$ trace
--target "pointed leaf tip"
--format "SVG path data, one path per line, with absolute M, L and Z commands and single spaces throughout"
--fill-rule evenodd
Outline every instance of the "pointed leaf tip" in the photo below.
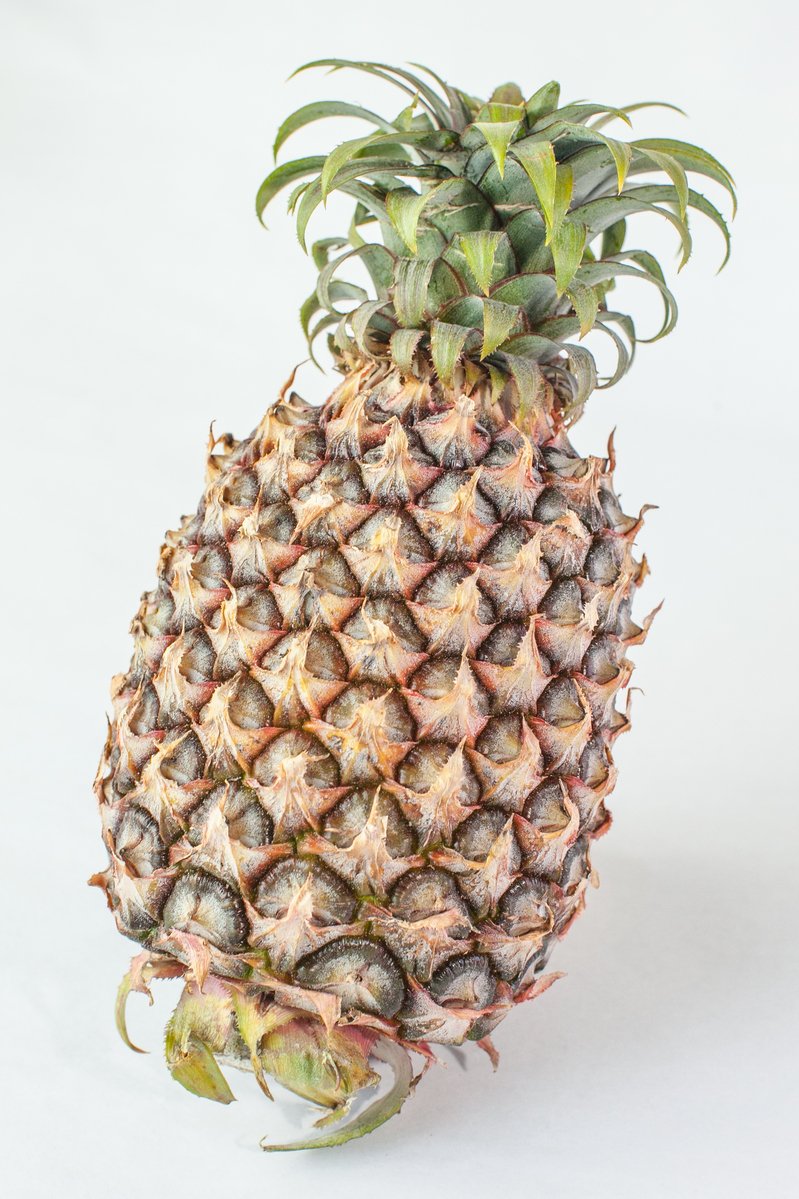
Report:
M 477 121 L 473 124 L 483 135 L 490 148 L 500 175 L 504 179 L 504 174 L 507 151 L 513 137 L 519 128 L 521 119 L 507 121 Z
M 504 235 L 503 231 L 485 230 L 478 230 L 460 234 L 460 244 L 470 270 L 484 294 L 488 294 L 492 283 L 496 253 Z
M 269 1152 L 279 1152 L 334 1147 L 370 1133 L 398 1113 L 415 1086 L 411 1061 L 406 1050 L 385 1036 L 379 1035 L 372 1046 L 371 1056 L 389 1065 L 394 1075 L 393 1085 L 384 1097 L 378 1098 L 356 1117 L 333 1131 L 292 1143 L 271 1144 L 264 1137 L 260 1143 L 263 1150 Z

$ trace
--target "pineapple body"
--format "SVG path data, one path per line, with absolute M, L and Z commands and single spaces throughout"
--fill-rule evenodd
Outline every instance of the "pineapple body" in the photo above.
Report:
M 332 996 L 343 1018 L 379 1019 L 401 1041 L 451 1043 L 484 1038 L 514 1003 L 536 994 L 552 945 L 581 910 L 591 873 L 589 845 L 609 824 L 605 800 L 615 781 L 611 744 L 628 725 L 615 700 L 631 674 L 626 649 L 645 635 L 629 613 L 643 571 L 631 552 L 640 521 L 622 514 L 613 490 L 610 461 L 575 454 L 549 400 L 530 427 L 508 419 L 482 382 L 445 389 L 431 375 L 407 376 L 386 365 L 366 363 L 354 367 L 321 410 L 291 398 L 272 406 L 250 438 L 212 451 L 202 503 L 161 549 L 157 586 L 145 595 L 133 625 L 135 647 L 130 669 L 114 682 L 114 719 L 96 784 L 111 864 L 101 877 L 120 930 L 155 953 L 233 981 L 261 971 L 300 992 Z

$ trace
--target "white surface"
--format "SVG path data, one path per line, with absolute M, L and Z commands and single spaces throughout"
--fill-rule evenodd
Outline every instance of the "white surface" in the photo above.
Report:
M 3 0 L 0 46 L 2 191 L 3 592 L 2 1057 L 0 1152 L 4 1193 L 15 1199 L 256 1194 L 305 1197 L 509 1194 L 657 1199 L 795 1195 L 797 1159 L 796 644 L 796 404 L 793 334 L 796 193 L 794 7 L 733 1 L 616 8 L 575 0 L 566 7 L 578 32 L 559 32 L 559 8 L 509 4 L 523 33 L 487 28 L 476 3 L 417 5 L 404 23 L 361 5 Z M 716 280 L 718 235 L 696 218 L 697 258 L 677 281 L 681 326 L 665 343 L 643 349 L 628 381 L 594 400 L 576 444 L 599 453 L 616 424 L 619 480 L 628 507 L 657 502 L 641 540 L 655 571 L 639 610 L 665 593 L 668 601 L 639 660 L 635 731 L 620 744 L 615 827 L 594 853 L 604 883 L 553 962 L 569 976 L 498 1030 L 499 1074 L 474 1050 L 467 1069 L 432 1070 L 401 1116 L 374 1135 L 331 1153 L 265 1157 L 254 1146 L 260 1133 L 284 1133 L 293 1109 L 201 1103 L 175 1086 L 158 1058 L 130 1055 L 112 1028 L 114 990 L 134 947 L 117 936 L 100 894 L 83 881 L 105 861 L 90 786 L 102 738 L 108 678 L 128 661 L 127 622 L 152 574 L 163 529 L 197 502 L 208 422 L 246 434 L 304 349 L 295 313 L 313 278 L 278 203 L 265 234 L 251 211 L 279 119 L 313 96 L 338 95 L 380 104 L 379 87 L 350 74 L 283 82 L 296 64 L 326 54 L 422 60 L 475 93 L 511 77 L 530 90 L 555 75 L 568 95 L 620 102 L 659 96 L 684 104 L 692 119 L 641 118 L 640 131 L 673 131 L 714 151 L 737 175 L 742 198 L 731 267 Z M 130 1025 L 157 1050 L 166 1002 L 152 1013 L 134 996 Z M 342 131 L 322 127 L 295 142 L 297 153 Z M 307 367 L 300 383 L 317 398 L 324 388 Z

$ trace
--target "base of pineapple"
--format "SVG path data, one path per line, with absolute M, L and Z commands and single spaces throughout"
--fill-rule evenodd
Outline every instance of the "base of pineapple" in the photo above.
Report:
M 127 999 L 131 991 L 144 993 L 152 1004 L 151 980 L 184 978 L 183 990 L 165 1029 L 165 1057 L 173 1078 L 194 1095 L 225 1104 L 236 1101 L 222 1067 L 252 1072 L 263 1095 L 272 1100 L 268 1077 L 324 1111 L 314 1125 L 320 1133 L 290 1143 L 274 1144 L 263 1138 L 259 1143 L 266 1152 L 333 1147 L 370 1133 L 398 1112 L 436 1056 L 427 1041 L 403 1041 L 394 1022 L 358 1011 L 342 1015 L 336 996 L 276 983 L 268 989 L 261 978 L 257 983 L 210 974 L 200 961 L 189 967 L 174 958 L 145 951 L 135 956 L 119 987 L 116 1004 L 116 1026 L 124 1042 L 133 1052 L 146 1053 L 131 1041 L 126 1024 Z M 352 1116 L 353 1099 L 382 1081 L 369 1062 L 385 1063 L 394 1078 L 390 1087 Z M 500 1061 L 489 1034 L 479 1036 L 477 1026 L 468 1037 L 487 1053 L 495 1069 Z M 525 998 L 535 998 L 561 975 L 554 973 L 541 977 Z M 411 1052 L 422 1057 L 421 1071 L 414 1075 Z M 483 1028 L 492 1022 L 486 1011 Z

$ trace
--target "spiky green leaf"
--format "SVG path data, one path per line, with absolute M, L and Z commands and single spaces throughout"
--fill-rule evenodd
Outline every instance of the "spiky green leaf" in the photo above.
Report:
M 514 156 L 521 164 L 529 177 L 539 201 L 550 236 L 554 226 L 556 193 L 558 168 L 553 147 L 550 141 L 524 139 L 514 144 L 512 152 Z
M 417 253 L 417 230 L 422 211 L 431 198 L 434 190 L 418 193 L 412 189 L 403 187 L 390 190 L 386 198 L 386 208 L 392 224 L 411 253 Z
M 422 330 L 403 328 L 395 331 L 390 340 L 390 351 L 392 359 L 403 374 L 412 374 L 413 359 L 423 334 Z
M 677 199 L 680 217 L 685 220 L 688 203 L 689 187 L 686 171 L 678 160 L 669 154 L 652 149 L 648 149 L 643 151 L 646 156 L 670 178 L 674 186 Z
M 468 266 L 479 287 L 486 296 L 489 292 L 493 278 L 495 261 L 498 248 L 504 237 L 503 231 L 479 230 L 460 234 L 459 242 Z
M 477 121 L 473 124 L 483 135 L 491 151 L 499 173 L 500 177 L 504 177 L 506 155 L 511 141 L 521 124 L 520 119 L 506 121 Z
M 451 386 L 456 365 L 473 330 L 474 329 L 451 324 L 436 320 L 431 323 L 431 354 L 436 372 L 444 386 Z
M 265 1138 L 261 1140 L 261 1146 L 265 1151 L 273 1152 L 333 1147 L 367 1134 L 398 1113 L 413 1088 L 414 1083 L 412 1066 L 407 1051 L 395 1042 L 382 1035 L 378 1035 L 371 1048 L 371 1056 L 390 1065 L 394 1080 L 386 1094 L 377 1098 L 355 1117 L 331 1132 L 327 1132 L 292 1143 L 271 1144 Z
M 262 221 L 264 211 L 273 198 L 286 187 L 291 185 L 301 178 L 316 174 L 321 171 L 325 158 L 321 156 L 314 156 L 291 161 L 275 168 L 266 178 L 261 185 L 256 196 L 256 211 L 258 219 Z
M 560 85 L 555 81 L 551 81 L 537 90 L 526 103 L 526 113 L 530 123 L 534 123 L 543 117 L 556 110 L 560 96 Z
M 586 227 L 578 221 L 570 218 L 562 223 L 551 239 L 551 247 L 555 270 L 555 278 L 558 295 L 562 295 L 572 280 L 582 259 L 586 238 Z
M 394 306 L 400 325 L 407 327 L 417 327 L 422 320 L 427 306 L 428 287 L 435 261 L 405 258 L 397 260 L 395 267 L 395 277 L 393 295 Z
M 483 299 L 482 303 L 483 311 L 483 341 L 480 356 L 481 360 L 485 358 L 505 342 L 513 329 L 519 323 L 519 309 L 513 306 L 487 299 Z
M 317 101 L 303 106 L 286 118 L 278 129 L 273 148 L 275 157 L 288 138 L 302 128 L 321 119 L 341 116 L 357 118 L 372 124 L 384 132 L 392 132 L 392 125 L 382 117 L 368 109 L 350 103 L 337 101 Z
M 571 302 L 580 323 L 580 337 L 585 336 L 593 327 L 599 308 L 599 296 L 595 288 L 573 277 L 570 284 L 566 289 L 566 293 Z
M 634 149 L 667 153 L 684 168 L 712 179 L 724 187 L 730 196 L 732 203 L 732 215 L 736 212 L 736 197 L 734 181 L 730 173 L 720 162 L 707 152 L 696 146 L 675 139 L 656 138 L 652 139 L 639 139 L 631 144 Z

